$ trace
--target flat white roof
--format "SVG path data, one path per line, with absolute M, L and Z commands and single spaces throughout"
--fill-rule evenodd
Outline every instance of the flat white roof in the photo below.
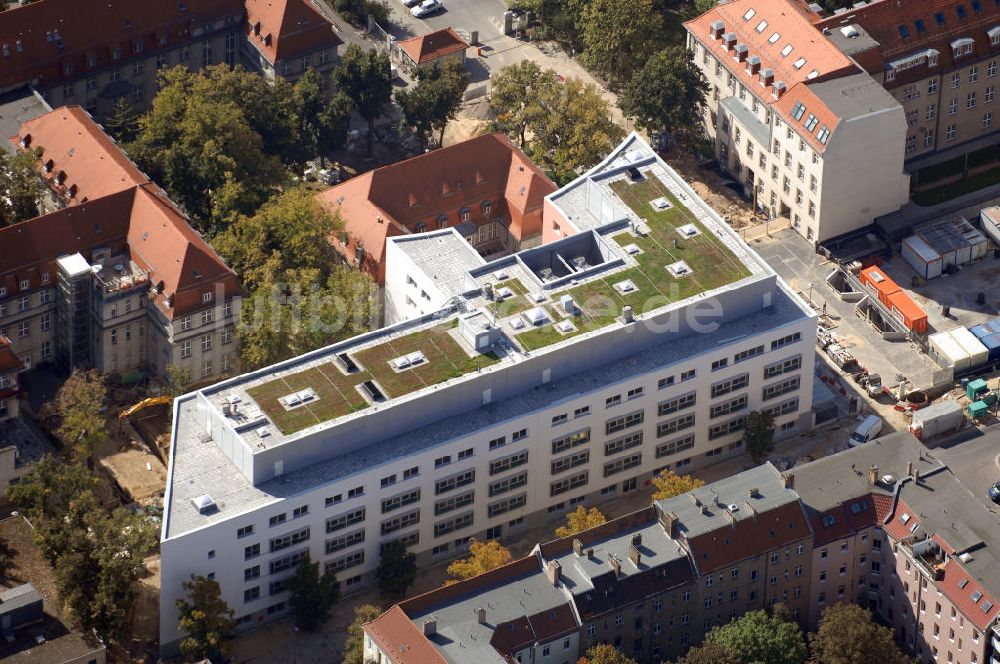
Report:
M 57 259 L 58 266 L 71 277 L 79 276 L 91 272 L 91 266 L 81 254 L 78 252 L 71 255 L 63 256 Z

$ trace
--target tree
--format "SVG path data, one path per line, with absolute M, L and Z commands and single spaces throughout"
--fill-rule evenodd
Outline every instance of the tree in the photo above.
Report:
M 747 451 L 755 463 L 761 463 L 774 449 L 774 417 L 770 413 L 762 411 L 753 411 L 747 414 L 743 437 L 743 441 Z
M 416 558 L 414 554 L 407 551 L 405 544 L 397 539 L 384 545 L 376 574 L 381 594 L 383 598 L 398 600 L 403 598 L 407 590 L 415 581 L 417 574 Z
M 559 83 L 556 72 L 550 69 L 543 70 L 538 64 L 530 60 L 523 60 L 517 64 L 506 67 L 493 79 L 490 97 L 490 105 L 495 117 L 491 124 L 492 130 L 504 132 L 519 144 L 520 149 L 526 149 L 526 133 L 533 127 L 540 126 L 544 121 L 547 112 L 540 102 L 540 95 L 550 96 Z
M 128 143 L 135 139 L 138 133 L 139 125 L 138 115 L 133 108 L 126 97 L 122 96 L 117 99 L 110 114 L 104 123 L 105 130 L 119 143 Z
M 186 598 L 175 600 L 179 616 L 178 623 L 185 636 L 180 643 L 180 652 L 189 660 L 219 660 L 228 656 L 230 649 L 230 642 L 235 630 L 234 612 L 222 598 L 218 582 L 213 579 L 192 575 L 191 580 L 183 583 Z
M 341 147 L 346 141 L 352 105 L 350 100 L 344 93 L 338 93 L 327 103 L 321 84 L 321 75 L 310 67 L 294 85 L 292 98 L 294 111 L 298 121 L 298 132 L 304 144 L 304 153 L 308 158 L 319 154 L 321 166 L 325 166 L 325 154 Z
M 860 606 L 849 604 L 838 604 L 827 607 L 822 614 L 817 632 L 810 635 L 811 664 L 866 664 L 870 662 L 878 662 L 888 664 L 906 664 L 912 660 L 898 649 L 890 629 L 875 622 L 869 612 Z
M 137 593 L 136 585 L 145 568 L 144 559 L 157 543 L 157 535 L 142 515 L 134 515 L 124 508 L 118 508 L 109 515 L 102 510 L 92 494 L 85 494 L 72 501 L 64 525 L 67 535 L 67 546 L 55 562 L 55 573 L 61 599 L 72 611 L 83 630 L 92 631 L 103 640 L 115 640 L 121 635 Z
M 167 393 L 173 397 L 178 397 L 186 393 L 191 383 L 191 373 L 190 369 L 181 367 L 170 363 L 166 368 L 167 376 Z
M 37 163 L 41 152 L 37 150 L 19 151 L 13 154 L 0 150 L 0 228 L 30 219 L 41 214 L 37 203 L 44 193 L 44 186 L 37 170 Z
M 695 15 L 700 15 L 714 8 L 718 4 L 718 0 L 694 0 L 694 5 Z
M 579 505 L 574 512 L 567 514 L 566 518 L 567 522 L 565 526 L 558 527 L 555 532 L 556 537 L 561 538 L 569 537 L 585 530 L 604 524 L 607 520 L 606 516 L 595 507 L 591 507 L 588 511 L 583 505 Z
M 391 99 L 392 91 L 389 55 L 376 49 L 363 49 L 355 44 L 350 44 L 345 51 L 338 66 L 333 72 L 333 79 L 337 88 L 353 101 L 355 110 L 365 119 L 368 125 L 367 142 L 367 153 L 371 154 L 375 120 L 380 116 Z
M 634 118 L 637 125 L 650 132 L 660 131 L 670 135 L 683 132 L 700 136 L 708 84 L 691 60 L 690 52 L 683 46 L 675 46 L 664 50 L 650 58 L 642 68 L 629 82 L 620 101 L 620 107 L 627 116 Z
M 506 564 L 511 561 L 511 553 L 496 540 L 482 541 L 471 538 L 469 550 L 470 555 L 466 558 L 453 561 L 447 568 L 447 573 L 454 578 L 445 583 L 453 583 L 459 580 L 469 579 Z
M 364 638 L 363 625 L 378 618 L 384 611 L 379 607 L 369 604 L 362 604 L 355 609 L 355 617 L 347 631 L 347 636 L 342 657 L 343 664 L 365 664 L 364 657 Z
M 55 406 L 61 422 L 54 432 L 65 446 L 77 452 L 83 460 L 90 457 L 106 434 L 106 424 L 103 412 L 107 395 L 107 391 L 102 374 L 94 370 L 75 370 L 59 389 L 55 399 Z
M 804 664 L 807 655 L 805 641 L 800 628 L 796 623 L 784 621 L 761 610 L 749 612 L 726 625 L 713 628 L 706 637 L 707 642 L 718 644 L 731 653 L 738 653 L 744 664 Z
M 676 664 L 742 664 L 741 658 L 737 655 L 733 654 L 724 647 L 717 643 L 707 642 L 704 645 L 690 649 Z
M 448 122 L 456 116 L 464 99 L 464 94 L 470 80 L 470 75 L 461 63 L 451 61 L 442 66 L 436 62 L 433 66 L 418 69 L 418 84 L 410 90 L 401 90 L 396 93 L 396 100 L 402 110 L 404 123 L 413 128 L 419 139 L 421 152 L 425 148 L 428 135 L 432 129 L 439 131 L 439 145 L 443 144 L 444 131 Z
M 340 598 L 340 588 L 333 574 L 320 574 L 319 562 L 312 562 L 308 555 L 299 564 L 293 576 L 288 579 L 287 584 L 289 606 L 297 627 L 310 632 L 318 629 L 329 619 L 330 611 Z
M 653 501 L 660 500 L 664 500 L 693 490 L 706 484 L 703 480 L 695 478 L 690 475 L 679 475 L 671 470 L 667 469 L 662 471 L 651 479 L 656 489 L 652 497 Z
M 593 646 L 587 650 L 586 656 L 580 659 L 577 664 L 636 664 L 636 660 L 627 656 L 611 645 L 606 643 L 602 643 Z
M 632 0 L 626 3 L 619 0 L 593 0 L 583 5 L 579 18 L 582 40 L 585 47 L 582 57 L 584 63 L 608 79 L 614 88 L 624 86 L 644 64 L 650 53 L 654 51 L 661 19 L 654 9 L 653 0 Z

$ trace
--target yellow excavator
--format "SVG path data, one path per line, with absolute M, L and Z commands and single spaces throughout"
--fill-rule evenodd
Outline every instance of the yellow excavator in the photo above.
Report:
M 174 398 L 170 396 L 159 396 L 144 399 L 124 410 L 119 415 L 119 420 L 122 422 L 137 412 L 153 406 L 162 405 L 169 405 Z

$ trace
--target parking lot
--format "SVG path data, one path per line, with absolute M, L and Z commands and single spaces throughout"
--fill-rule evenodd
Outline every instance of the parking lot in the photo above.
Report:
M 832 288 L 826 285 L 826 277 L 837 265 L 815 252 L 813 246 L 790 228 L 750 242 L 751 245 L 788 284 L 821 312 L 825 303 L 828 322 L 860 364 L 871 372 L 880 374 L 890 387 L 897 373 L 906 377 L 916 389 L 933 385 L 933 376 L 938 367 L 917 345 L 904 341 L 885 341 L 872 325 L 855 314 L 855 304 L 841 300 Z

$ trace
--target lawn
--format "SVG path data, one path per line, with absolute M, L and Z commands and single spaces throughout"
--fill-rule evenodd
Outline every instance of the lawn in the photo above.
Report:
M 651 232 L 647 237 L 640 237 L 624 232 L 611 238 L 621 245 L 636 244 L 643 252 L 636 256 L 637 266 L 596 279 L 552 296 L 556 303 L 564 293 L 570 294 L 584 313 L 572 319 L 578 330 L 563 335 L 550 325 L 520 334 L 516 338 L 526 350 L 537 349 L 569 337 L 606 326 L 619 317 L 623 306 L 630 305 L 636 314 L 645 313 L 735 281 L 749 275 L 749 270 L 716 236 L 703 227 L 654 175 L 649 174 L 644 181 L 633 183 L 623 179 L 612 183 L 610 188 L 641 218 L 645 218 Z M 680 260 L 684 260 L 693 272 L 690 276 L 675 278 L 666 270 L 666 266 Z M 694 237 L 682 239 L 676 228 L 692 222 L 702 233 Z M 656 211 L 648 202 L 661 196 L 668 198 L 673 207 Z M 623 295 L 613 284 L 630 279 L 638 289 Z M 675 239 L 679 241 L 676 248 L 673 244 Z
M 943 186 L 919 192 L 913 194 L 912 199 L 915 204 L 922 206 L 933 206 L 995 184 L 1000 183 L 1000 166 L 987 171 L 973 175 Z
M 366 408 L 369 404 L 356 388 L 367 380 L 375 380 L 389 399 L 401 396 L 426 386 L 443 382 L 497 362 L 498 358 L 492 355 L 470 356 L 447 332 L 455 326 L 443 325 L 403 336 L 351 354 L 363 370 L 347 376 L 332 362 L 281 377 L 248 390 L 249 394 L 282 433 L 288 435 L 308 427 Z M 288 411 L 277 399 L 305 388 L 312 388 L 319 398 L 315 401 Z M 387 362 L 420 350 L 427 359 L 424 364 L 397 373 Z

